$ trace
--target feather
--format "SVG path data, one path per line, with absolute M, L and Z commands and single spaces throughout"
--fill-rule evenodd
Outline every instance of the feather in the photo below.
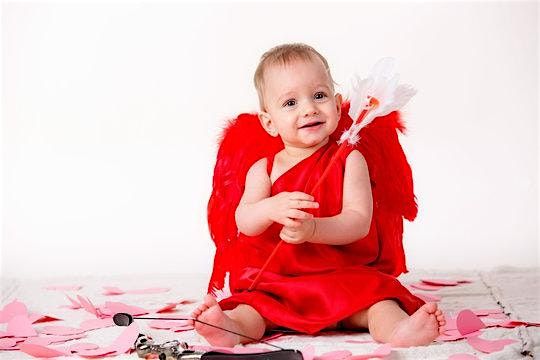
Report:
M 395 63 L 394 59 L 390 58 L 383 58 L 377 62 L 373 68 L 369 77 L 365 79 L 361 79 L 358 75 L 355 75 L 350 94 L 351 102 L 349 112 L 349 116 L 355 120 L 354 124 L 347 130 L 342 135 L 338 143 L 342 143 L 346 141 L 353 146 L 360 140 L 359 133 L 361 129 L 370 124 L 375 118 L 386 115 L 403 107 L 417 92 L 409 84 L 398 85 L 399 79 L 399 75 L 394 73 Z
M 222 289 L 213 288 L 211 292 L 218 302 L 231 296 L 232 296 L 232 293 L 230 289 L 230 272 L 226 272 L 225 277 L 223 281 L 223 285 L 224 284 Z

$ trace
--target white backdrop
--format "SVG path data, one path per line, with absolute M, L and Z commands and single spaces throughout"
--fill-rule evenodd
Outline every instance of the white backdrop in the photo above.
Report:
M 410 267 L 440 269 L 489 268 L 501 265 L 538 266 L 538 6 L 536 2 L 374 3 L 313 4 L 307 3 L 241 4 L 42 4 L 8 3 L 3 5 L 2 38 L 3 221 L 1 251 L 2 273 L 6 276 L 38 277 L 59 275 L 165 273 L 209 273 L 214 250 L 206 226 L 206 204 L 210 194 L 217 138 L 224 120 L 238 113 L 257 110 L 257 100 L 251 77 L 262 52 L 283 42 L 302 41 L 312 45 L 327 57 L 336 80 L 345 87 L 354 71 L 365 77 L 378 58 L 395 56 L 403 80 L 420 90 L 403 112 L 410 131 L 402 141 L 413 168 L 420 211 L 417 221 L 406 225 L 405 243 Z

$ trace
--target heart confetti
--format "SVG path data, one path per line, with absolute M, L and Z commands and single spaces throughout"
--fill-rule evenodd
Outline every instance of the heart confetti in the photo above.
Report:
M 17 315 L 9 320 L 7 327 L 7 332 L 13 336 L 20 337 L 28 337 L 37 336 L 37 332 L 32 326 L 30 319 L 25 315 Z
M 456 319 L 456 323 L 458 331 L 463 335 L 467 335 L 468 334 L 484 328 L 486 327 L 484 323 L 480 320 L 478 316 L 474 314 L 471 310 L 466 309 L 459 312 Z
M 42 358 L 51 358 L 61 356 L 69 356 L 68 352 L 62 349 L 58 349 L 50 348 L 49 347 L 36 344 L 24 343 L 20 343 L 19 347 L 21 351 L 35 357 Z
M 483 339 L 477 336 L 467 337 L 467 342 L 475 349 L 485 353 L 490 353 L 502 350 L 505 346 L 513 343 L 518 341 L 513 339 L 505 339 L 491 340 Z

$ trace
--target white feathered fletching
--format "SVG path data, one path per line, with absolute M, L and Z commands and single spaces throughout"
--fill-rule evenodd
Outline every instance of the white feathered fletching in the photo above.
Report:
M 346 141 L 353 145 L 359 140 L 359 133 L 362 128 L 366 126 L 377 117 L 386 115 L 401 108 L 416 94 L 416 90 L 409 85 L 405 84 L 398 85 L 399 75 L 394 72 L 395 62 L 394 58 L 383 58 L 377 62 L 373 68 L 369 77 L 365 79 L 361 79 L 358 75 L 354 77 L 349 95 L 350 103 L 349 115 L 355 122 L 349 129 L 342 134 L 339 143 Z M 360 124 L 355 123 L 364 109 L 368 111 L 365 115 Z M 370 103 L 373 98 L 377 100 L 377 105 L 371 107 Z
M 232 294 L 230 288 L 230 273 L 226 272 L 224 280 L 224 285 L 222 289 L 213 288 L 211 292 L 218 302 L 231 296 L 232 296 Z

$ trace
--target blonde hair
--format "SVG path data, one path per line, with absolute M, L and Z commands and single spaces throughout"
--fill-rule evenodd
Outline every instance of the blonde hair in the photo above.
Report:
M 306 44 L 300 43 L 290 43 L 288 44 L 284 44 L 273 47 L 262 55 L 254 75 L 254 84 L 258 94 L 260 107 L 264 112 L 265 108 L 263 93 L 264 81 L 264 72 L 268 66 L 279 64 L 280 65 L 286 65 L 296 60 L 301 60 L 308 61 L 318 57 L 322 61 L 330 80 L 332 90 L 334 90 L 334 82 L 330 72 L 329 66 L 327 60 L 317 51 L 312 47 Z

